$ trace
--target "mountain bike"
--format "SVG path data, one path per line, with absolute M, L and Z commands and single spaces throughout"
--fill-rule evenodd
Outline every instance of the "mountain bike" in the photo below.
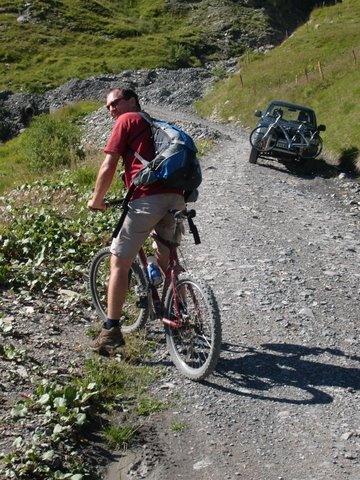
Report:
M 186 272 L 179 260 L 176 240 L 184 218 L 188 220 L 196 244 L 201 242 L 192 219 L 196 214 L 195 210 L 184 209 L 179 211 L 172 210 L 168 212 L 175 218 L 174 241 L 167 241 L 155 233 L 151 234 L 152 238 L 168 247 L 170 252 L 168 267 L 163 276 L 163 284 L 159 287 L 152 285 L 148 272 L 148 263 L 144 248 L 141 248 L 129 272 L 129 286 L 123 309 L 121 324 L 122 331 L 127 334 L 144 327 L 149 320 L 153 321 L 158 319 L 164 324 L 167 348 L 173 362 L 181 373 L 192 380 L 203 380 L 214 371 L 220 354 L 222 332 L 220 312 L 213 290 L 204 280 L 196 278 L 192 273 Z M 107 298 L 107 288 L 109 276 L 111 254 L 109 248 L 103 248 L 94 257 L 91 263 L 89 275 L 89 284 L 92 300 L 96 310 L 102 319 L 106 320 Z M 122 206 L 122 201 L 107 202 L 107 207 Z
M 267 126 L 258 126 L 250 133 L 250 143 L 258 152 L 270 152 L 273 150 L 283 150 L 288 153 L 293 152 L 297 157 L 307 159 L 312 159 L 318 156 L 321 152 L 323 147 L 323 143 L 318 129 L 309 129 L 307 122 L 301 122 L 297 128 L 281 123 L 282 115 L 278 114 L 275 120 Z

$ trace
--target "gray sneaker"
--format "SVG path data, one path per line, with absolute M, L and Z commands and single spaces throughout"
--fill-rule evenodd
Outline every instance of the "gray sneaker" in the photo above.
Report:
M 112 355 L 114 354 L 115 349 L 125 345 L 125 343 L 120 327 L 114 327 L 110 329 L 106 329 L 103 327 L 101 331 L 97 337 L 90 343 L 90 348 L 94 351 L 98 352 L 99 354 Z

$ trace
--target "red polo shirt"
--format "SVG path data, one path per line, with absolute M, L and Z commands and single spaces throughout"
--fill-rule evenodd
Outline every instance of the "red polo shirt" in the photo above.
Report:
M 127 112 L 118 117 L 107 145 L 104 150 L 105 154 L 112 153 L 116 153 L 122 156 L 125 170 L 125 179 L 126 187 L 129 188 L 135 175 L 143 166 L 141 162 L 135 157 L 133 152 L 136 151 L 146 160 L 151 161 L 155 156 L 154 145 L 151 136 L 151 129 L 149 124 L 138 112 Z M 137 186 L 131 199 L 141 198 L 150 195 L 166 193 L 174 193 L 183 194 L 177 189 L 171 188 L 163 186 L 159 181 L 147 186 Z

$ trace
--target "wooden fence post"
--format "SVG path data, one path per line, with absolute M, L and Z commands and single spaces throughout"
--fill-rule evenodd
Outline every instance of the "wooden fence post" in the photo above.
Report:
M 354 60 L 354 64 L 356 65 L 357 63 L 357 59 L 355 50 L 352 50 L 352 52 Z
M 324 80 L 324 75 L 321 63 L 321 61 L 318 62 L 318 67 L 320 75 L 321 80 Z
M 305 73 L 307 84 L 309 82 L 308 73 L 306 66 L 304 72 Z
M 242 77 L 241 73 L 239 74 L 241 85 L 241 87 L 244 88 L 243 78 Z

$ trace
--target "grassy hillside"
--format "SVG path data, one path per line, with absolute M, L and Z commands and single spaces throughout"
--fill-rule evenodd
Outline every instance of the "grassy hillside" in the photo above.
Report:
M 42 91 L 75 77 L 84 78 L 91 75 L 137 68 L 145 68 L 158 66 L 171 67 L 196 64 L 197 60 L 192 53 L 200 42 L 199 30 L 189 24 L 187 16 L 180 11 L 173 11 L 166 7 L 166 2 L 162 0 L 124 0 L 120 1 L 72 0 L 31 0 L 31 7 L 24 7 L 24 2 L 19 0 L 0 1 L 0 53 L 1 65 L 0 89 Z
M 265 0 L 261 1 L 223 0 L 194 0 L 190 1 L 146 0 L 34 0 L 27 2 L 20 0 L 0 0 L 0 89 L 42 91 L 58 85 L 72 78 L 85 78 L 95 74 L 117 73 L 125 69 L 192 66 L 211 60 L 217 60 L 240 55 L 248 48 L 269 43 L 278 43 L 287 31 L 292 31 L 307 15 L 315 0 Z
M 264 109 L 267 103 L 275 98 L 311 106 L 317 111 L 319 123 L 326 123 L 327 131 L 323 134 L 327 156 L 335 160 L 352 159 L 359 155 L 360 143 L 359 135 L 360 111 L 360 0 L 345 0 L 337 5 L 317 9 L 313 12 L 308 22 L 299 29 L 278 47 L 266 53 L 245 55 L 241 57 L 238 72 L 231 78 L 217 84 L 216 88 L 202 101 L 197 106 L 199 112 L 206 116 L 215 116 L 227 121 L 239 121 L 244 125 L 255 126 L 256 119 L 253 114 L 255 109 Z

